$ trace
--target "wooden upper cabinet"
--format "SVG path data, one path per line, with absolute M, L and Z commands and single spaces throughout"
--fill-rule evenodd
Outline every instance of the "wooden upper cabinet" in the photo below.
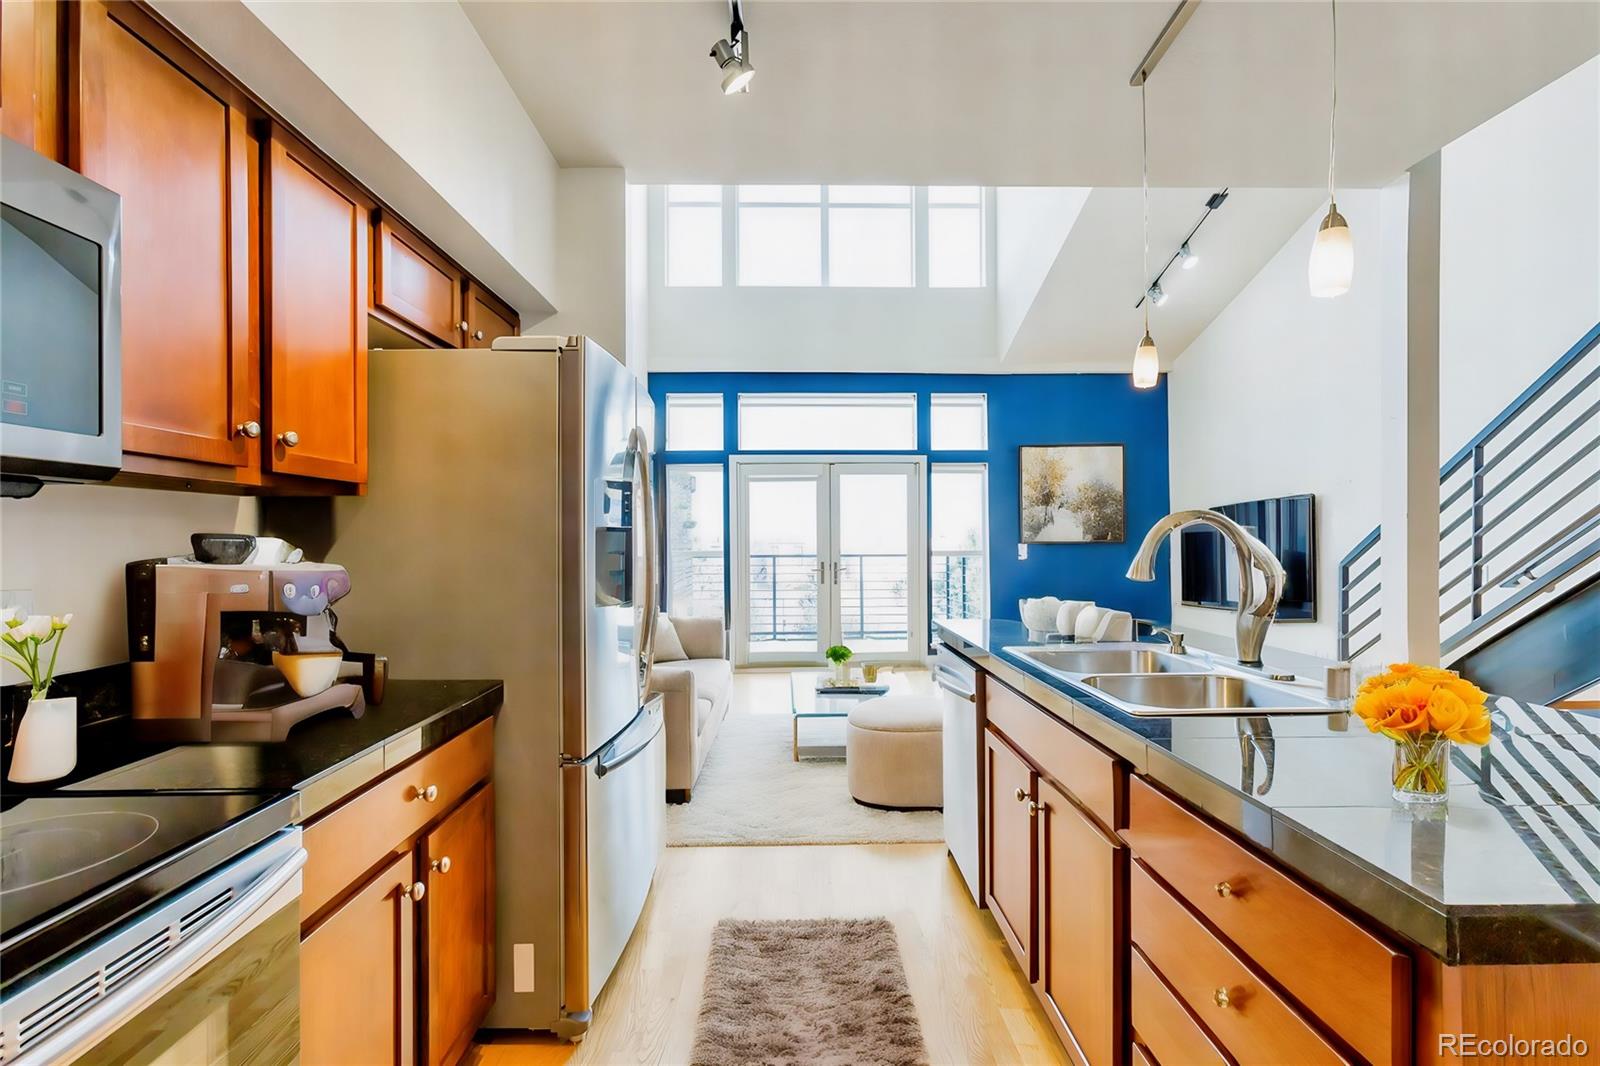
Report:
M 487 784 L 457 808 L 422 840 L 421 857 L 427 886 L 423 936 L 425 997 L 424 1040 L 426 1066 L 437 1066 L 458 1062 L 495 998 L 495 906 L 493 785 Z
M 987 904 L 1030 981 L 1036 978 L 1035 925 L 1035 887 L 1037 863 L 1033 817 L 1029 805 L 1037 800 L 1037 774 L 1002 740 L 992 732 L 985 735 L 985 811 L 988 848 Z
M 468 280 L 464 293 L 466 331 L 463 346 L 469 348 L 489 348 L 497 337 L 520 334 L 520 319 L 516 312 L 476 282 Z
M 1126 849 L 1110 838 L 1060 790 L 1042 777 L 1038 783 L 1039 882 L 1038 989 L 1073 1059 L 1089 1066 L 1117 1066 L 1126 1041 L 1122 977 L 1127 949 L 1126 923 L 1122 907 L 1126 876 Z
M 367 468 L 367 339 L 369 244 L 373 203 L 352 182 L 275 123 L 270 129 L 264 190 L 267 393 L 265 428 L 269 469 L 280 473 L 355 482 L 365 481 Z
M 415 916 L 418 906 L 407 892 L 413 883 L 414 856 L 409 850 L 379 872 L 302 940 L 300 959 L 301 987 L 301 1061 L 308 1066 L 411 1066 L 415 1061 Z
M 387 212 L 380 209 L 374 224 L 373 289 L 373 311 L 392 325 L 427 341 L 450 347 L 461 344 L 466 323 L 463 318 L 464 280 L 461 270 Z
M 65 163 L 64 126 L 65 111 L 61 63 L 65 8 L 58 0 L 3 0 L 0 4 L 0 133 L 31 147 L 47 157 Z
M 72 6 L 75 28 L 71 58 L 71 166 L 122 196 L 122 271 L 123 446 L 129 452 L 240 467 L 256 466 L 260 450 L 249 434 L 259 417 L 259 373 L 251 323 L 257 287 L 253 273 L 251 174 L 258 162 L 258 146 L 247 127 L 244 99 L 228 81 L 140 9 L 127 4 L 85 0 Z

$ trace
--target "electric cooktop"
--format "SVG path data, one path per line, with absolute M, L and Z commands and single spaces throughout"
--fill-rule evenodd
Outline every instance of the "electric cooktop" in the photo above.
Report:
M 45 796 L 23 799 L 0 814 L 0 989 L 7 989 L 46 962 L 112 928 L 134 912 L 261 841 L 295 819 L 295 799 L 291 792 L 218 794 Z

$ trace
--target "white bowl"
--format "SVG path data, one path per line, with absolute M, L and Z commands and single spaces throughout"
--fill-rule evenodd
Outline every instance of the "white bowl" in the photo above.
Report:
M 293 690 L 302 698 L 313 696 L 326 690 L 337 680 L 343 653 L 336 651 L 293 654 L 273 651 L 273 664 L 284 676 Z

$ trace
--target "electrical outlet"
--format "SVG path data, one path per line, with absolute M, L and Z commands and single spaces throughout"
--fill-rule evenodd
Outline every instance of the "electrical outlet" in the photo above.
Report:
M 1028 557 L 1028 543 L 1019 543 L 1017 546 L 1017 559 L 1020 561 L 1026 561 Z
M 0 609 L 6 609 L 17 608 L 25 616 L 33 613 L 33 591 L 26 589 L 15 589 L 13 590 L 0 590 Z
M 529 993 L 535 991 L 536 978 L 535 963 L 535 945 L 531 943 L 515 943 L 513 947 L 513 991 L 519 993 Z

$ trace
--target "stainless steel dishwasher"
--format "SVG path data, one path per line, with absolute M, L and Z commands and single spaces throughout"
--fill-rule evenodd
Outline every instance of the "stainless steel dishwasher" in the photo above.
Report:
M 948 851 L 954 859 L 975 901 L 982 905 L 979 890 L 979 835 L 978 762 L 979 729 L 977 672 L 974 667 L 942 643 L 934 643 L 934 678 L 942 708 L 943 726 L 943 821 Z

